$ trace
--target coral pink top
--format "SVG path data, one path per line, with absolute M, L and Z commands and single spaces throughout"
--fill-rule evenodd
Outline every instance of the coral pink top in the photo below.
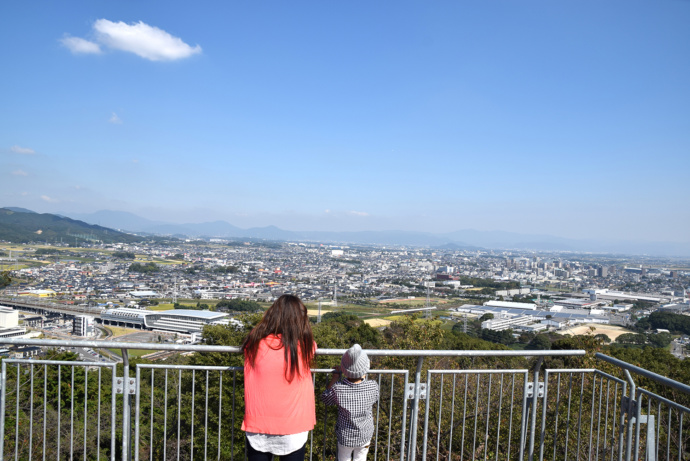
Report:
M 245 415 L 241 430 L 258 433 L 282 435 L 295 434 L 312 430 L 316 423 L 314 389 L 310 370 L 304 370 L 301 363 L 299 374 L 294 376 L 292 383 L 285 380 L 285 364 L 284 351 L 280 335 L 269 335 L 260 342 L 254 367 L 250 367 L 246 359 L 244 368 L 245 396 Z

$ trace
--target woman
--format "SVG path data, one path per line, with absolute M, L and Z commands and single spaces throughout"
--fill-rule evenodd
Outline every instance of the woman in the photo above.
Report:
M 245 414 L 242 429 L 246 431 L 247 443 L 247 454 L 250 461 L 271 460 L 273 455 L 279 456 L 281 460 L 298 461 L 304 460 L 307 436 L 316 423 L 314 390 L 310 370 L 316 348 L 306 308 L 298 297 L 291 295 L 282 295 L 266 312 L 262 320 L 249 334 L 242 346 L 245 358 Z

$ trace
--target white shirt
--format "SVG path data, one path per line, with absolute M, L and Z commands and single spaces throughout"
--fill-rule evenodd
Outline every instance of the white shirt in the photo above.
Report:
M 258 451 L 266 453 L 271 453 L 278 456 L 283 456 L 296 451 L 306 444 L 308 438 L 309 430 L 298 434 L 280 435 L 266 434 L 260 433 L 246 432 L 247 439 L 253 448 Z

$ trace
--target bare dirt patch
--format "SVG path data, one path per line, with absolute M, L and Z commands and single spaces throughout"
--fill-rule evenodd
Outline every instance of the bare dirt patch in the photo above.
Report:
M 318 314 L 318 309 L 308 309 L 307 311 L 309 316 L 317 316 Z M 321 313 L 322 315 L 326 313 L 332 312 L 332 310 L 322 309 L 321 308 Z
M 634 333 L 634 332 L 623 327 L 608 325 L 591 325 L 596 329 L 591 333 L 594 335 L 601 334 L 605 334 L 614 342 L 618 336 L 627 333 Z M 579 335 L 589 334 L 590 330 L 590 325 L 584 325 L 580 325 L 558 332 L 562 334 Z

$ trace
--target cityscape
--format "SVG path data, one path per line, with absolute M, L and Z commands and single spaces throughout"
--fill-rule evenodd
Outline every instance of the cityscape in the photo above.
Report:
M 590 330 L 607 336 L 608 343 L 639 341 L 636 323 L 656 312 L 690 315 L 687 287 L 690 283 L 690 262 L 674 259 L 607 255 L 417 248 L 411 247 L 357 246 L 299 242 L 232 241 L 212 237 L 206 240 L 189 239 L 163 243 L 57 245 L 9 245 L 0 246 L 1 263 L 15 281 L 1 292 L 4 300 L 28 304 L 47 302 L 61 309 L 54 312 L 32 309 L 38 316 L 16 305 L 25 326 L 11 325 L 0 335 L 11 338 L 21 331 L 30 336 L 40 333 L 49 337 L 112 337 L 111 325 L 121 333 L 127 328 L 167 333 L 165 339 L 198 344 L 206 324 L 230 325 L 239 322 L 234 317 L 250 306 L 258 313 L 284 293 L 296 294 L 306 302 L 315 321 L 321 321 L 321 315 L 336 312 L 355 313 L 371 326 L 384 329 L 402 313 L 439 319 L 450 330 L 455 328 L 482 338 L 481 330 L 509 331 L 513 336 L 533 339 L 540 333 L 582 334 Z M 689 338 L 686 333 L 664 340 L 674 355 L 684 359 Z M 159 334 L 143 335 L 129 330 L 131 337 L 156 341 Z M 650 337 L 642 339 L 642 344 L 655 345 L 653 335 L 669 331 L 649 330 Z M 467 323 L 482 318 L 480 329 Z

